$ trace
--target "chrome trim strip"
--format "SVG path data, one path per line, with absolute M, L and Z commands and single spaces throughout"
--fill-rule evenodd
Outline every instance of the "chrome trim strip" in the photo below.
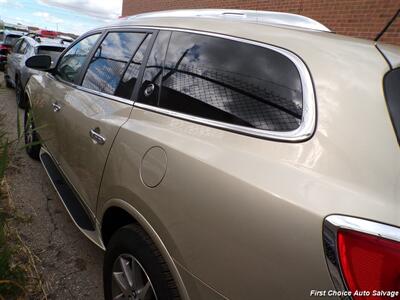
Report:
M 331 215 L 326 218 L 325 221 L 328 222 L 339 229 L 347 229 L 368 234 L 380 237 L 398 242 L 400 242 L 400 228 L 395 227 L 390 225 L 379 223 L 373 221 L 352 217 L 348 216 L 336 215 Z
M 400 242 L 400 228 L 385 224 L 379 223 L 374 221 L 362 219 L 354 217 L 341 215 L 331 215 L 326 217 L 323 223 L 323 243 L 326 261 L 332 280 L 336 289 L 340 291 L 348 290 L 343 275 L 340 264 L 337 245 L 337 232 L 342 229 L 347 230 L 351 230 L 376 236 L 395 241 Z M 341 299 L 353 299 L 348 296 Z
M 295 54 L 285 49 L 279 47 L 241 38 L 220 34 L 194 30 L 175 28 L 156 27 L 144 26 L 135 26 L 135 28 L 167 30 L 200 34 L 222 38 L 250 44 L 270 49 L 277 52 L 291 60 L 295 65 L 300 75 L 302 87 L 303 101 L 303 109 L 302 120 L 299 127 L 293 131 L 281 132 L 250 128 L 207 119 L 176 112 L 161 108 L 135 102 L 134 105 L 141 108 L 170 116 L 227 130 L 263 138 L 289 142 L 297 142 L 309 139 L 314 133 L 316 125 L 316 102 L 313 84 L 311 76 L 304 62 Z
M 185 18 L 212 18 L 232 21 L 246 22 L 250 23 L 253 22 L 261 24 L 274 25 L 279 25 L 295 27 L 319 31 L 331 32 L 330 29 L 321 23 L 311 18 L 296 14 L 277 12 L 257 10 L 222 9 L 183 9 L 181 10 L 173 10 L 144 13 L 127 17 L 121 20 L 122 23 L 126 20 L 134 20 L 148 18 L 182 17 Z
M 84 92 L 90 93 L 94 95 L 112 100 L 126 104 L 131 105 L 133 105 L 134 102 L 131 100 L 112 95 L 93 90 L 75 84 L 62 79 L 58 77 L 57 78 L 51 74 L 50 73 L 46 73 L 47 75 L 51 77 L 52 81 L 53 79 L 73 88 L 80 90 Z
M 93 94 L 97 96 L 98 96 L 119 102 L 130 105 L 133 105 L 134 102 L 131 100 L 126 99 L 116 96 L 93 90 L 83 87 L 84 86 L 73 85 L 73 87 L 79 90 Z

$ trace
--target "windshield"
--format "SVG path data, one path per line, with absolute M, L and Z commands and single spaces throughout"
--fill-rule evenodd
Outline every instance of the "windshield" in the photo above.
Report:
M 47 55 L 51 57 L 52 63 L 56 62 L 60 54 L 65 48 L 61 47 L 47 46 L 39 46 L 37 52 L 37 54 L 42 55 Z
M 13 46 L 15 44 L 16 40 L 20 38 L 22 36 L 16 35 L 8 35 L 5 37 L 4 44 L 7 45 Z

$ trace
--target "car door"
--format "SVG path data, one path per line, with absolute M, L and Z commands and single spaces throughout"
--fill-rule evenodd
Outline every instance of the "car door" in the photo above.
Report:
M 78 78 L 90 53 L 94 50 L 94 46 L 101 36 L 101 32 L 97 32 L 84 37 L 70 48 L 60 60 L 54 74 L 48 73 L 43 73 L 40 75 L 41 93 L 34 101 L 32 108 L 35 121 L 35 125 L 38 129 L 39 135 L 45 146 L 57 163 L 59 159 L 59 143 L 63 146 L 63 141 L 59 141 L 59 137 L 57 137 L 57 120 L 60 119 L 61 108 L 60 104 L 69 93 L 74 90 L 74 85 Z
M 19 59 L 18 59 L 21 55 L 20 49 L 22 49 L 23 50 L 26 46 L 26 42 L 22 39 L 21 39 L 17 41 L 7 59 L 7 73 L 10 79 L 15 83 L 14 81 L 15 81 L 16 70 L 18 66 L 18 63 Z
M 64 89 L 63 95 L 59 98 L 58 103 L 60 110 L 57 116 L 57 135 L 59 142 L 59 163 L 64 173 L 88 208 L 93 212 L 95 212 L 99 187 L 101 182 L 103 171 L 109 151 L 120 127 L 126 122 L 131 112 L 133 103 L 131 97 L 135 84 L 131 74 L 138 74 L 141 67 L 141 61 L 152 38 L 152 33 L 148 31 L 116 31 L 107 32 L 90 59 L 87 63 L 87 70 L 81 77 L 81 83 L 79 87 L 69 87 Z M 129 78 L 127 81 L 124 74 Z

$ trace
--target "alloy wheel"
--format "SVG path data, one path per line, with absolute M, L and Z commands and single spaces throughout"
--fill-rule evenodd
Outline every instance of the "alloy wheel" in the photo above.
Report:
M 113 265 L 112 276 L 112 299 L 117 300 L 157 300 L 157 297 L 149 277 L 142 265 L 138 262 L 136 258 L 129 254 L 121 254 L 116 260 Z

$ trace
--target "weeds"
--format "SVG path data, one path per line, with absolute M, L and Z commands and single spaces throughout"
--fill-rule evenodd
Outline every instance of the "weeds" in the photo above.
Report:
M 29 223 L 31 220 L 31 216 L 22 215 L 16 210 L 12 204 L 12 200 L 5 174 L 10 161 L 10 149 L 25 148 L 26 145 L 18 148 L 9 146 L 20 143 L 24 136 L 24 131 L 30 130 L 29 122 L 32 118 L 30 117 L 27 123 L 27 128 L 24 128 L 21 124 L 19 113 L 17 113 L 17 138 L 10 140 L 2 127 L 4 116 L 0 114 L 0 300 L 21 299 L 47 299 L 47 294 L 48 286 L 43 282 L 36 266 L 37 257 L 31 251 L 18 232 L 17 225 L 23 223 Z M 0 86 L 0 94 L 4 93 L 4 88 Z
M 18 264 L 14 261 L 13 257 L 15 253 L 13 248 L 9 242 L 10 235 L 7 225 L 7 219 L 11 217 L 7 212 L 5 203 L 6 196 L 4 192 L 4 179 L 5 173 L 9 160 L 9 148 L 10 142 L 0 126 L 0 199 L 1 203 L 0 214 L 0 299 L 15 299 L 23 296 L 25 292 L 23 287 L 26 282 L 25 270 Z M 0 125 L 2 120 L 0 116 Z
M 0 297 L 3 297 L 4 299 L 17 298 L 21 296 L 25 293 L 23 286 L 25 286 L 26 280 L 25 270 L 21 266 L 14 264 L 12 259 L 13 253 L 13 249 L 9 245 L 7 241 L 7 229 L 6 221 L 7 215 L 4 211 L 0 211 L 0 276 Z

